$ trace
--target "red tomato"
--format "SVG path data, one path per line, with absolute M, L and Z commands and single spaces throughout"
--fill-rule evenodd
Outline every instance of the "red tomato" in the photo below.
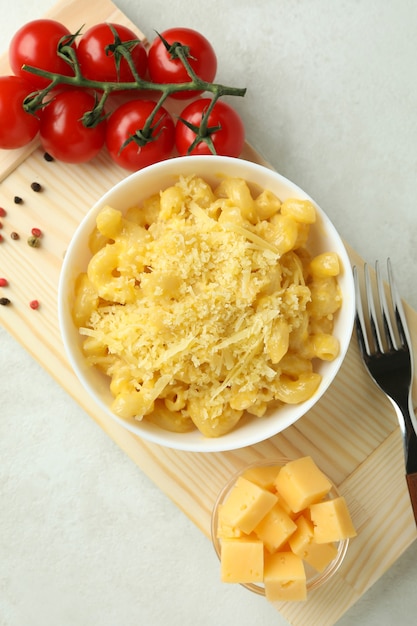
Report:
M 190 65 L 199 78 L 207 82 L 213 82 L 217 69 L 217 59 L 213 48 L 208 40 L 198 32 L 187 28 L 172 28 L 161 33 L 162 38 L 171 45 L 179 41 L 187 50 L 187 59 Z M 160 84 L 189 82 L 190 78 L 181 61 L 173 56 L 158 35 L 152 43 L 148 55 L 149 74 L 152 81 Z M 172 98 L 183 99 L 190 99 L 202 92 L 196 91 L 185 91 L 172 94 Z
M 113 160 L 123 168 L 134 171 L 151 164 L 168 158 L 171 154 L 174 146 L 175 130 L 174 123 L 169 113 L 162 107 L 157 112 L 153 121 L 149 142 L 142 141 L 141 133 L 149 116 L 155 108 L 155 101 L 136 99 L 123 104 L 113 112 L 107 122 L 106 143 L 109 152 Z M 137 139 L 129 141 L 133 137 Z
M 88 161 L 95 157 L 104 145 L 106 121 L 102 121 L 92 128 L 86 127 L 82 120 L 83 116 L 94 108 L 96 100 L 92 94 L 82 90 L 75 90 L 60 92 L 40 113 L 40 136 L 42 145 L 45 151 L 58 160 L 70 163 L 80 163 Z
M 51 82 L 43 77 L 37 76 L 21 69 L 24 64 L 68 76 L 73 76 L 72 67 L 63 59 L 57 55 L 58 44 L 62 38 L 67 36 L 71 37 L 71 32 L 62 24 L 52 19 L 39 19 L 27 23 L 16 32 L 11 41 L 9 48 L 9 63 L 15 75 L 26 77 L 36 88 L 44 88 Z
M 30 142 L 37 135 L 39 128 L 39 120 L 36 116 L 26 112 L 23 107 L 23 101 L 34 89 L 33 85 L 23 78 L 15 76 L 4 76 L 0 78 L 0 148 L 5 149 L 14 149 L 22 147 Z
M 105 23 L 100 23 L 87 30 L 80 40 L 78 46 L 78 58 L 83 75 L 90 80 L 97 80 L 105 82 L 129 82 L 135 80 L 127 61 L 122 55 L 114 53 L 112 47 L 118 37 L 122 43 L 139 39 L 132 30 L 122 25 Z M 143 44 L 139 41 L 129 49 L 136 70 L 141 78 L 145 77 L 147 66 L 147 54 Z M 116 36 L 112 29 L 116 31 Z
M 218 100 L 209 116 L 207 127 L 207 134 L 206 139 L 213 144 L 216 154 L 227 156 L 238 157 L 243 149 L 245 138 L 245 134 L 243 122 L 237 112 L 225 102 Z M 199 155 L 212 154 L 209 145 L 205 139 L 200 140 L 193 149 L 190 149 L 197 136 L 195 132 L 185 124 L 182 120 L 195 127 L 199 128 L 204 114 L 211 102 L 208 98 L 193 101 L 183 110 L 176 125 L 176 135 L 175 140 L 177 149 L 181 157 L 188 154 Z

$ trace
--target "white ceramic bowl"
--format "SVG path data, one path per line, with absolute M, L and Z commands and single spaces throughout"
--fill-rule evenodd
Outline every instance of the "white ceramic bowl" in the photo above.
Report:
M 124 421 L 113 414 L 110 409 L 112 399 L 107 378 L 97 370 L 87 365 L 81 349 L 81 338 L 70 314 L 76 277 L 85 270 L 91 255 L 88 246 L 88 239 L 95 226 L 95 219 L 100 210 L 107 204 L 122 211 L 142 201 L 154 193 L 176 182 L 178 175 L 201 175 L 211 184 L 219 181 L 222 175 L 240 177 L 262 188 L 268 188 L 283 200 L 289 197 L 311 199 L 304 191 L 271 169 L 241 159 L 213 156 L 197 156 L 170 159 L 143 169 L 130 175 L 107 192 L 91 209 L 80 224 L 74 235 L 66 253 L 60 277 L 58 299 L 60 329 L 68 358 L 77 376 L 92 398 L 104 411 L 126 428 L 145 439 L 164 446 L 188 451 L 215 452 L 241 448 L 267 439 L 293 424 L 301 417 L 320 399 L 335 377 L 342 363 L 349 345 L 354 319 L 354 294 L 352 274 L 348 255 L 340 237 L 326 214 L 313 202 L 317 212 L 317 221 L 312 228 L 309 241 L 309 248 L 314 254 L 329 250 L 337 252 L 340 258 L 342 270 L 339 281 L 344 303 L 336 316 L 334 332 L 340 342 L 340 354 L 333 362 L 319 362 L 316 369 L 322 376 L 321 384 L 313 397 L 299 405 L 288 405 L 261 418 L 243 418 L 233 431 L 218 438 L 205 438 L 198 430 L 182 434 L 168 432 L 146 421 Z

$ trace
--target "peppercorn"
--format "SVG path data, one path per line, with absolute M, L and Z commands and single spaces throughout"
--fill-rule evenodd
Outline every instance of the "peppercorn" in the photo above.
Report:
M 39 301 L 35 299 L 36 300 L 32 300 L 29 304 L 30 308 L 33 308 L 31 309 L 35 310 L 39 308 Z
M 8 282 L 6 278 L 2 277 L 0 277 L 0 287 L 4 287 L 8 285 Z
M 14 199 L 14 203 L 17 204 L 21 204 L 23 203 L 23 199 L 19 196 L 15 196 Z
M 3 240 L 3 237 L 0 233 L 0 244 Z
M 30 247 L 32 247 L 36 248 L 40 246 L 40 242 L 39 237 L 37 237 L 33 235 L 32 235 L 28 238 L 27 242 Z
M 34 237 L 40 238 L 42 234 L 42 231 L 38 228 L 35 227 L 31 229 L 31 232 Z
M 0 300 L 0 305 L 5 306 L 9 305 L 10 304 L 10 300 L 9 299 L 5 297 L 1 297 Z
M 0 207 L 0 217 L 5 217 L 7 213 L 5 209 L 2 207 Z
M 46 152 L 44 154 L 44 159 L 49 162 L 55 161 L 54 160 L 53 156 Z
M 18 233 L 14 231 L 12 233 L 11 231 L 10 237 L 14 240 L 18 240 L 20 237 Z
M 32 182 L 31 187 L 32 190 L 36 192 L 40 192 L 42 188 L 40 184 L 41 183 L 36 182 Z

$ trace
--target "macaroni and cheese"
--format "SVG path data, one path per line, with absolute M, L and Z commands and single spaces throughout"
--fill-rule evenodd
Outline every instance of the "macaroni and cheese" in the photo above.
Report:
M 199 176 L 186 177 L 123 214 L 108 205 L 100 211 L 90 241 L 92 256 L 86 272 L 80 275 L 76 283 L 73 318 L 83 338 L 83 349 L 87 362 L 109 376 L 113 412 L 123 418 L 145 419 L 171 431 L 184 432 L 197 427 L 205 437 L 221 436 L 234 428 L 245 412 L 255 417 L 264 415 L 269 406 L 301 402 L 313 396 L 322 378 L 314 369 L 314 359 L 333 360 L 339 353 L 339 343 L 332 333 L 334 313 L 342 306 L 337 277 L 340 271 L 338 255 L 331 251 L 312 257 L 308 251 L 308 232 L 317 217 L 312 202 L 295 198 L 282 201 L 266 189 L 255 193 L 243 179 L 225 178 L 215 189 Z

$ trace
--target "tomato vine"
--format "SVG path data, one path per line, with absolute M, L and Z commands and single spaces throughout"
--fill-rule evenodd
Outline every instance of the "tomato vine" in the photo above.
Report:
M 12 68 L 24 85 L 32 83 L 32 88 L 22 96 L 22 86 L 15 98 L 14 115 L 17 101 L 21 101 L 20 116 L 29 128 L 31 119 L 38 119 L 41 143 L 53 146 L 54 142 L 60 145 L 58 160 L 64 160 L 65 152 L 63 127 L 76 130 L 78 143 L 68 150 L 68 162 L 83 162 L 81 143 L 85 141 L 87 155 L 99 150 L 98 143 L 110 143 L 93 131 L 99 127 L 105 128 L 114 113 L 114 101 L 110 104 L 110 96 L 120 94 L 126 99 L 135 98 L 135 105 L 127 109 L 131 124 L 124 120 L 125 136 L 117 130 L 118 152 L 135 150 L 146 152 L 145 158 L 127 159 L 129 169 L 136 169 L 153 159 L 167 158 L 179 136 L 181 154 L 196 153 L 196 148 L 202 143 L 209 152 L 239 156 L 244 140 L 243 124 L 235 110 L 219 117 L 219 100 L 225 96 L 244 97 L 246 89 L 222 84 L 214 81 L 217 68 L 217 59 L 211 44 L 199 32 L 184 28 L 169 29 L 156 35 L 148 50 L 134 32 L 121 25 L 106 23 L 93 25 L 83 34 L 83 27 L 72 35 L 64 25 L 48 20 L 35 20 L 21 29 L 12 40 L 10 51 Z M 203 92 L 205 105 L 192 122 L 178 114 L 176 126 L 164 106 L 168 98 L 196 101 Z M 16 138 L 7 144 L 8 127 L 0 118 L 0 147 L 20 147 Z M 229 139 L 227 152 L 222 152 L 225 134 L 229 135 L 236 129 L 236 139 L 232 147 Z M 39 52 L 46 37 L 48 32 L 48 53 L 43 56 Z M 36 124 L 32 123 L 26 134 L 31 138 L 36 131 Z M 65 121 L 60 124 L 61 132 L 58 138 L 57 112 Z M 150 144 L 164 144 L 160 154 Z M 110 139 L 112 159 L 115 155 L 114 141 Z M 183 126 L 186 132 L 174 132 L 174 127 Z M 132 129 L 133 118 L 142 125 Z M 123 165 L 124 160 L 117 157 L 116 162 Z M 17 86 L 11 85 L 10 89 L 17 91 Z M 8 108 L 4 104 L 5 119 Z M 7 76 L 7 87 L 12 78 Z M 21 141 L 27 141 L 22 134 Z

